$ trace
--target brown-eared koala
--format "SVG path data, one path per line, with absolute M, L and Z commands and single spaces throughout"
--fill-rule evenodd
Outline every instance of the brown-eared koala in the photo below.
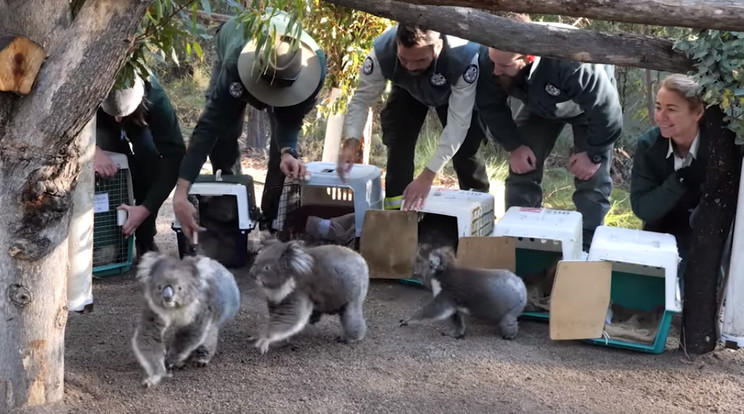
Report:
M 240 306 L 240 293 L 232 273 L 215 260 L 201 256 L 186 256 L 182 260 L 156 252 L 149 252 L 142 257 L 137 269 L 137 277 L 143 288 L 144 303 L 141 317 L 132 339 L 132 347 L 136 358 L 147 374 L 143 384 L 148 387 L 157 385 L 163 377 L 169 376 L 167 369 L 182 367 L 188 359 L 193 359 L 197 366 L 206 366 L 215 353 L 220 329 L 237 314 Z M 174 329 L 172 339 L 166 343 L 165 334 L 170 327 Z
M 470 315 L 486 319 L 498 323 L 503 339 L 514 339 L 518 331 L 518 317 L 524 310 L 527 299 L 526 288 L 521 278 L 507 270 L 492 270 L 461 267 L 456 264 L 454 251 L 449 246 L 433 249 L 426 257 L 418 257 L 414 271 L 415 276 L 421 278 L 425 285 L 431 288 L 434 297 L 430 302 L 407 319 L 401 320 L 400 325 L 404 326 L 414 322 L 429 320 L 439 321 L 449 318 L 454 328 L 451 335 L 458 339 L 464 337 L 466 329 L 465 316 Z
M 343 246 L 325 245 L 307 248 L 302 241 L 280 242 L 272 239 L 263 241 L 264 246 L 259 252 L 249 273 L 262 291 L 268 303 L 269 319 L 267 328 L 254 344 L 264 355 L 272 343 L 287 339 L 303 330 L 308 322 L 312 324 L 318 322 L 323 314 L 339 314 L 344 334 L 339 340 L 347 343 L 362 340 L 366 333 L 366 322 L 363 315 L 363 304 L 366 298 L 369 282 L 369 273 L 366 261 L 358 252 Z

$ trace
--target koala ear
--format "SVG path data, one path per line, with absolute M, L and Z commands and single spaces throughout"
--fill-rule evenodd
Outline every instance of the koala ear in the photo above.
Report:
M 286 243 L 286 247 L 279 260 L 281 262 L 289 269 L 295 273 L 301 275 L 311 274 L 313 266 L 313 258 L 305 250 L 303 241 L 291 241 Z
M 165 257 L 162 253 L 154 251 L 150 251 L 142 256 L 139 263 L 137 267 L 137 271 L 136 278 L 142 282 L 146 283 L 150 280 L 150 276 L 154 267 Z
M 452 249 L 447 247 L 442 247 L 433 250 L 429 255 L 430 264 L 432 268 L 439 272 L 444 271 L 454 259 L 454 255 Z

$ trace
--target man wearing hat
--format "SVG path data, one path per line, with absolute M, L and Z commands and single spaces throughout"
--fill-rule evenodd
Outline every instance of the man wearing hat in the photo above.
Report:
M 575 178 L 574 204 L 583 217 L 583 248 L 588 251 L 596 227 L 602 224 L 610 206 L 609 198 L 612 191 L 612 180 L 610 174 L 613 144 L 622 134 L 623 117 L 614 75 L 614 66 L 532 56 L 484 47 L 481 53 L 481 67 L 484 72 L 480 79 L 477 100 L 480 116 L 493 136 L 510 154 L 510 168 L 506 183 L 505 200 L 507 209 L 512 206 L 538 207 L 542 205 L 542 183 L 544 163 L 551 152 L 557 139 L 567 124 L 572 126 L 574 146 L 566 168 Z M 518 99 L 524 104 L 514 118 L 507 103 L 509 95 Z M 527 23 L 531 19 L 526 15 L 509 13 L 508 18 Z
M 198 228 L 195 208 L 187 200 L 188 190 L 199 174 L 201 167 L 209 155 L 214 172 L 221 169 L 223 174 L 239 173 L 239 150 L 238 139 L 242 131 L 245 109 L 248 104 L 269 113 L 271 128 L 269 162 L 262 200 L 263 224 L 271 223 L 276 215 L 285 175 L 295 179 L 305 176 L 305 166 L 298 158 L 297 145 L 304 118 L 315 106 L 316 99 L 325 79 L 325 56 L 315 41 L 303 30 L 296 48 L 291 47 L 293 33 L 287 33 L 288 15 L 280 12 L 269 21 L 278 36 L 265 42 L 273 48 L 266 62 L 264 53 L 256 54 L 256 42 L 245 39 L 243 26 L 234 16 L 219 29 L 217 36 L 217 60 L 214 65 L 205 108 L 197 123 L 180 169 L 178 182 L 173 201 L 174 211 L 188 239 Z
M 385 179 L 385 209 L 418 209 L 423 206 L 435 177 L 451 158 L 461 189 L 483 192 L 489 192 L 489 183 L 484 161 L 478 151 L 485 137 L 473 113 L 478 75 L 478 45 L 455 37 L 438 33 L 419 26 L 401 24 L 389 29 L 375 40 L 373 48 L 365 59 L 361 71 L 359 84 L 350 102 L 345 125 L 345 141 L 339 156 L 337 172 L 342 180 L 351 167 L 367 116 L 367 109 L 380 98 L 388 82 L 392 82 L 392 90 L 381 115 L 382 139 L 387 148 L 387 173 Z M 419 175 L 414 179 L 414 161 L 417 138 L 430 107 L 434 108 L 444 128 L 440 137 L 436 152 Z
M 127 211 L 127 220 L 121 229 L 127 237 L 135 234 L 135 244 L 138 257 L 149 251 L 159 250 L 153 240 L 156 233 L 156 219 L 162 203 L 167 199 L 177 180 L 179 166 L 185 150 L 185 146 L 176 115 L 169 98 L 155 76 L 151 75 L 147 80 L 136 77 L 131 87 L 111 91 L 98 110 L 96 122 L 97 127 L 96 148 L 94 159 L 95 173 L 106 180 L 117 175 L 118 167 L 103 150 L 126 154 L 128 158 L 135 201 L 135 205 L 122 205 L 117 208 Z

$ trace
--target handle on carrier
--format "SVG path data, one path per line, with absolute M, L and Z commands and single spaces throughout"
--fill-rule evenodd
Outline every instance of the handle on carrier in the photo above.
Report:
M 122 226 L 124 225 L 128 218 L 128 214 L 127 210 L 123 209 L 117 209 L 117 226 L 121 227 Z

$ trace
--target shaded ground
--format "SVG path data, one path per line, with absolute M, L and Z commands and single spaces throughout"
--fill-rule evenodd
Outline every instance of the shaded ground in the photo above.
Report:
M 397 321 L 428 300 L 430 294 L 420 288 L 387 281 L 373 281 L 365 307 L 369 331 L 363 342 L 347 346 L 333 341 L 340 329 L 337 319 L 328 317 L 295 337 L 289 345 L 271 349 L 264 357 L 245 339 L 262 325 L 265 308 L 245 270 L 235 271 L 243 298 L 240 314 L 224 329 L 213 365 L 203 369 L 187 368 L 154 389 L 146 390 L 139 385 L 144 376 L 131 351 L 130 340 L 138 317 L 139 291 L 132 273 L 94 281 L 95 312 L 86 315 L 70 314 L 66 335 L 66 404 L 70 413 L 308 413 L 374 412 L 379 413 L 667 413 L 740 413 L 744 386 L 744 352 L 721 350 L 689 361 L 671 340 L 668 351 L 661 355 L 649 355 L 572 342 L 551 342 L 546 323 L 521 321 L 520 333 L 514 341 L 503 341 L 490 326 L 471 321 L 467 338 L 459 341 L 439 334 L 447 328 L 435 323 L 399 328 Z M 169 203 L 160 210 L 158 244 L 169 254 L 177 254 L 174 235 L 170 228 L 172 209 Z

